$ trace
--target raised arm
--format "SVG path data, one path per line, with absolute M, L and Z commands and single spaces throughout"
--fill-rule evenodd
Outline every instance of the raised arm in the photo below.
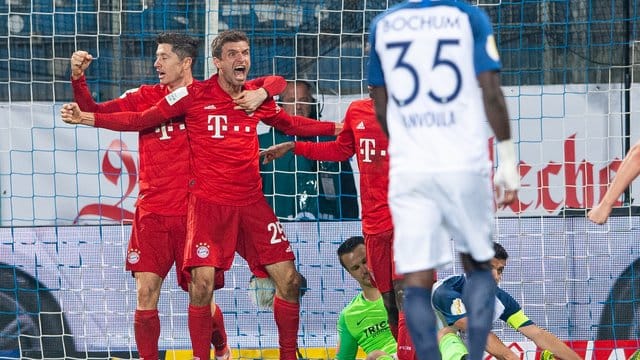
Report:
M 74 95 L 74 100 L 82 111 L 91 112 L 114 112 L 123 111 L 118 99 L 113 100 L 101 103 L 96 103 L 92 96 L 87 84 L 85 75 L 85 71 L 89 66 L 93 59 L 92 55 L 85 51 L 80 50 L 73 53 L 70 60 L 71 74 L 72 72 L 71 80 L 72 88 Z
M 618 169 L 617 173 L 599 204 L 587 213 L 589 220 L 597 224 L 604 224 L 608 219 L 611 213 L 613 207 L 618 199 L 635 178 L 640 175 L 640 143 L 635 143 L 624 158 Z
M 80 78 L 72 80 L 72 87 L 74 95 L 74 99 L 82 111 L 88 112 L 99 113 L 105 112 L 107 113 L 124 111 L 120 104 L 121 99 L 116 99 L 100 103 L 96 103 L 91 94 L 83 74 Z
M 272 75 L 270 76 L 266 76 L 255 79 L 250 82 L 266 91 L 268 96 L 272 97 L 281 93 L 286 87 L 286 80 L 280 76 Z
M 556 359 L 567 360 L 577 360 L 581 359 L 580 356 L 555 336 L 544 329 L 534 324 L 521 327 L 517 330 L 531 340 L 541 349 L 550 351 Z

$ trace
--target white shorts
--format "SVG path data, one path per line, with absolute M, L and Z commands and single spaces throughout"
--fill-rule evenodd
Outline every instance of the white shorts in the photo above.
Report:
M 452 262 L 453 258 L 450 239 L 453 238 L 457 252 L 469 254 L 475 260 L 481 262 L 490 260 L 494 256 L 493 245 L 494 209 L 493 190 L 488 172 L 470 172 L 424 174 L 414 173 L 401 176 L 390 174 L 389 195 L 389 203 L 393 219 L 395 235 L 394 242 L 394 251 L 396 271 L 401 274 L 440 268 Z

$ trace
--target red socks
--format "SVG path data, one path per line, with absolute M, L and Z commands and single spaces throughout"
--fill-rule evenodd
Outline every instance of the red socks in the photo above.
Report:
M 223 314 L 219 306 L 216 305 L 215 310 L 213 314 L 213 331 L 211 339 L 211 342 L 215 349 L 215 356 L 221 356 L 225 354 L 227 349 L 227 336 L 224 321 Z
M 134 316 L 134 327 L 135 339 L 140 358 L 146 360 L 158 360 L 159 357 L 158 342 L 160 334 L 160 322 L 157 309 L 151 310 L 140 310 L 136 309 Z
M 203 307 L 194 306 L 190 304 L 188 310 L 188 325 L 193 351 L 193 355 L 195 359 L 204 360 L 209 360 L 212 337 L 213 325 L 213 318 L 211 312 L 211 305 L 201 306 Z
M 404 312 L 400 311 L 399 314 L 397 333 L 398 350 L 397 354 L 398 360 L 417 360 L 417 356 L 409 335 Z
M 291 303 L 276 296 L 273 302 L 273 307 L 275 322 L 278 330 L 280 351 L 280 360 L 297 360 L 297 340 L 300 316 L 299 314 L 300 306 L 298 303 Z

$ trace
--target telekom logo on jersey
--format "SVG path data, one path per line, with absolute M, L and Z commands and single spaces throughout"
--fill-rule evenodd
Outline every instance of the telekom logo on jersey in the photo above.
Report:
M 228 120 L 226 115 L 209 115 L 207 121 L 208 125 L 206 130 L 213 132 L 212 138 L 219 139 L 224 138 L 223 132 L 229 131 L 229 127 L 227 125 Z M 237 132 L 242 131 L 248 133 L 252 131 L 252 127 L 248 126 L 244 126 L 234 125 L 230 130 Z
M 378 155 L 383 157 L 387 155 L 386 149 L 379 149 L 381 150 L 376 149 L 376 143 L 375 139 L 365 138 L 361 138 L 359 142 L 359 152 L 363 157 L 362 162 L 372 162 L 372 156 Z

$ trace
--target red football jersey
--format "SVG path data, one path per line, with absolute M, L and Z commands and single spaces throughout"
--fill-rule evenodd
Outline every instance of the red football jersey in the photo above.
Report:
M 139 158 L 139 192 L 136 204 L 147 211 L 163 215 L 185 215 L 187 208 L 188 182 L 190 178 L 188 140 L 183 117 L 176 117 L 157 126 L 145 129 L 140 131 L 138 144 Z M 75 100 L 83 111 L 89 111 L 99 113 L 108 113 L 130 111 L 143 111 L 150 108 L 170 93 L 167 87 L 161 84 L 153 85 L 143 85 L 136 89 L 128 92 L 120 98 L 101 103 L 95 103 L 87 87 L 84 77 L 73 82 Z
M 325 122 L 288 115 L 271 99 L 266 100 L 260 108 L 250 115 L 241 110 L 234 110 L 235 104 L 230 96 L 218 85 L 218 76 L 214 75 L 208 80 L 194 83 L 187 87 L 181 88 L 168 95 L 155 106 L 143 113 L 96 114 L 95 121 L 104 127 L 115 128 L 126 126 L 148 127 L 167 119 L 185 115 L 191 153 L 191 170 L 193 179 L 191 189 L 194 195 L 220 205 L 249 205 L 263 197 L 259 167 L 259 149 L 257 133 L 257 125 L 260 120 L 290 135 L 309 136 L 333 135 L 336 125 L 332 122 Z M 257 89 L 259 85 L 247 82 L 245 89 L 250 90 Z
M 129 117 L 126 122 L 115 124 L 102 123 L 100 117 L 96 117 L 95 126 L 121 131 L 139 131 L 139 155 L 140 159 L 139 192 L 137 205 L 148 211 L 163 215 L 182 215 L 187 213 L 187 197 L 189 189 L 188 185 L 191 178 L 189 145 L 184 118 L 181 114 L 161 123 L 156 121 L 150 126 Z M 122 98 L 98 104 L 93 101 L 83 77 L 81 83 L 74 83 L 74 93 L 83 94 L 80 99 L 76 96 L 76 100 L 83 111 L 89 111 L 97 113 L 140 112 L 151 108 L 171 92 L 163 85 L 144 85 L 136 90 L 127 92 Z M 286 86 L 286 81 L 280 76 L 266 76 L 247 82 L 246 88 L 251 90 L 264 87 L 269 94 L 279 94 Z
M 377 121 L 372 98 L 352 101 L 346 112 L 343 129 L 333 142 L 296 142 L 294 153 L 314 160 L 335 161 L 343 161 L 356 154 L 360 175 L 360 189 L 362 209 L 362 222 L 363 232 L 370 234 L 376 234 L 393 229 L 391 216 L 388 204 L 388 185 L 389 159 L 387 151 L 388 140 Z

